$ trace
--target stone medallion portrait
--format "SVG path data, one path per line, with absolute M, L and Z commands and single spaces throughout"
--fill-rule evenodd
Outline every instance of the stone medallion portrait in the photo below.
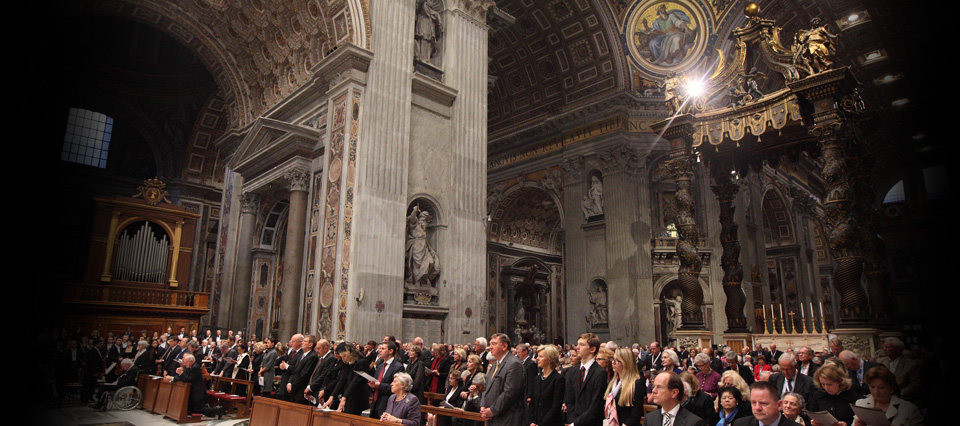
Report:
M 655 74 L 663 74 L 670 70 L 680 69 L 696 62 L 705 48 L 707 36 L 704 26 L 705 18 L 701 11 L 690 2 L 682 1 L 643 1 L 635 3 L 628 14 L 624 31 L 630 55 L 639 66 Z

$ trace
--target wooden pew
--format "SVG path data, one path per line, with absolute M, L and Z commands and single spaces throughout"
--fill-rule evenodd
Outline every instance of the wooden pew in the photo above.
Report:
M 212 382 L 211 390 L 206 391 L 207 397 L 218 400 L 218 405 L 225 405 L 227 409 L 233 407 L 236 411 L 236 418 L 239 419 L 249 417 L 251 402 L 252 404 L 252 393 L 253 385 L 251 381 L 225 377 L 209 376 L 204 377 Z M 230 383 L 230 392 L 228 393 L 218 391 L 221 387 L 221 383 Z M 246 396 L 237 396 L 237 386 L 245 387 L 246 391 Z
M 151 413 L 160 414 L 179 423 L 192 422 L 200 421 L 200 416 L 191 416 L 188 412 L 188 408 L 190 392 L 190 383 L 182 382 L 175 382 L 169 383 L 159 379 L 154 380 L 148 378 L 146 384 L 147 388 L 155 383 L 157 388 L 152 406 L 149 410 Z
M 155 404 L 161 378 L 158 376 L 143 374 L 138 377 L 138 387 L 141 391 L 143 395 L 142 404 L 143 409 L 149 412 L 154 412 Z
M 385 423 L 375 419 L 330 411 L 318 411 L 315 407 L 256 396 L 253 400 L 249 426 L 283 426 L 287 425 L 310 426 L 368 426 L 397 425 L 394 423 Z M 457 417 L 469 420 L 485 421 L 478 413 L 422 405 L 421 410 L 425 413 L 432 413 L 440 416 Z

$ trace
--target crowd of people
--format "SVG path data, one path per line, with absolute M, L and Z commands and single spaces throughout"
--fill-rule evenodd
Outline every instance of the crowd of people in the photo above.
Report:
M 47 390 L 55 405 L 64 394 L 67 381 L 80 381 L 82 402 L 95 403 L 97 382 L 106 382 L 106 390 L 136 382 L 137 374 L 157 374 L 167 381 L 185 381 L 193 383 L 189 410 L 207 415 L 222 415 L 218 407 L 203 406 L 207 386 L 202 373 L 250 382 L 234 390 L 357 415 L 413 426 L 428 425 L 474 425 L 471 420 L 423 413 L 420 406 L 430 404 L 477 413 L 490 425 L 554 426 L 648 425 L 747 425 L 864 426 L 868 424 L 856 416 L 854 406 L 879 409 L 892 425 L 923 425 L 923 391 L 920 365 L 904 351 L 904 342 L 894 337 L 884 340 L 882 356 L 871 360 L 843 347 L 839 339 L 831 339 L 829 349 L 819 353 L 808 347 L 778 349 L 776 345 L 745 347 L 736 352 L 727 346 L 702 348 L 663 347 L 657 342 L 624 346 L 612 341 L 603 343 L 592 333 L 580 335 L 575 345 L 542 345 L 514 344 L 505 333 L 463 344 L 425 344 L 421 338 L 402 343 L 390 335 L 364 343 L 334 342 L 311 335 L 295 334 L 286 341 L 212 330 L 201 335 L 181 328 L 178 333 L 125 333 L 121 335 L 60 336 L 48 373 L 56 384 Z M 836 421 L 826 424 L 807 412 L 827 412 Z M 658 408 L 645 414 L 644 405 Z

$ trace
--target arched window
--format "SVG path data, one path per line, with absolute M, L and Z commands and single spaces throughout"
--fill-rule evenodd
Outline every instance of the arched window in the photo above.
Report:
M 894 184 L 884 197 L 883 202 L 884 205 L 891 204 L 902 203 L 906 203 L 903 181 L 901 180 Z
M 84 109 L 71 108 L 68 115 L 61 160 L 102 168 L 106 168 L 106 163 L 113 127 L 113 119 L 106 115 Z

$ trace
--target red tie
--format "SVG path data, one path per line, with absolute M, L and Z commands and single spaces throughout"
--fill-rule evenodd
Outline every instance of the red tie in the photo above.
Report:
M 583 366 L 581 366 L 580 373 L 580 384 L 582 388 L 582 386 L 584 381 L 585 373 L 585 367 Z
M 389 363 L 385 362 L 382 365 L 382 369 L 378 377 L 378 382 L 382 380 L 384 374 L 388 364 Z M 374 394 L 374 399 L 375 401 L 378 397 L 380 387 L 378 386 Z

